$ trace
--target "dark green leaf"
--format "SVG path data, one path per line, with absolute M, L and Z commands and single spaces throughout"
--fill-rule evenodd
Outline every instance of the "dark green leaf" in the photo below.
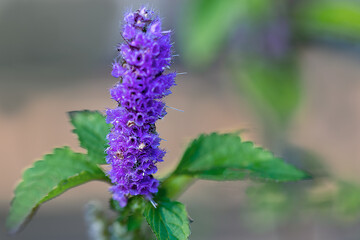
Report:
M 189 238 L 190 232 L 188 216 L 184 205 L 179 202 L 162 201 L 155 209 L 150 203 L 145 207 L 144 215 L 152 230 L 155 234 L 158 240 L 184 240 Z
M 82 147 L 88 150 L 88 154 L 91 161 L 98 164 L 106 164 L 105 157 L 105 149 L 107 145 L 106 136 L 110 130 L 110 125 L 106 123 L 104 116 L 98 112 L 85 110 L 86 111 L 78 111 L 69 113 L 71 120 L 71 122 L 75 127 L 74 131 L 78 136 L 80 143 Z
M 132 231 L 136 230 L 140 228 L 144 220 L 143 216 L 139 214 L 136 214 L 129 216 L 128 221 L 128 231 Z
M 187 175 L 202 179 L 219 180 L 238 180 L 243 179 L 248 176 L 252 178 L 263 180 L 286 181 L 294 181 L 309 178 L 307 174 L 284 162 L 282 159 L 274 157 L 272 153 L 256 146 L 251 142 L 242 142 L 239 136 L 235 134 L 221 134 L 213 133 L 209 135 L 202 135 L 197 139 L 192 142 L 185 152 L 180 163 L 174 173 L 176 175 Z
M 14 195 L 6 225 L 11 232 L 16 232 L 25 221 L 38 208 L 40 204 L 57 196 L 70 188 L 92 180 L 97 180 L 108 181 L 108 179 L 100 168 L 96 165 L 88 161 L 87 156 L 83 154 L 73 152 L 67 147 L 55 149 L 53 154 L 45 155 L 43 160 L 36 161 L 33 166 L 29 168 L 23 173 L 22 180 L 15 189 Z
M 324 36 L 333 37 L 337 39 L 352 40 L 360 41 L 360 3 L 357 1 L 352 1 L 346 0 L 342 1 L 328 0 L 322 0 L 318 1 L 307 1 L 298 7 L 296 17 L 296 25 L 300 31 L 301 35 L 313 38 L 323 38 Z

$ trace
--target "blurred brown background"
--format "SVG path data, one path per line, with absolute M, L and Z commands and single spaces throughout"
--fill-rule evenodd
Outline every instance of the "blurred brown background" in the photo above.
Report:
M 107 107 L 114 107 L 114 102 L 109 98 L 108 89 L 116 82 L 110 75 L 110 66 L 115 53 L 114 45 L 120 41 L 119 28 L 124 11 L 137 8 L 144 1 L 86 0 L 66 1 L 53 0 L 49 1 L 1 0 L 0 5 L 0 143 L 1 154 L 0 191 L 0 239 L 11 239 L 5 234 L 4 223 L 15 184 L 20 180 L 23 169 L 54 147 L 68 145 L 81 152 L 65 112 L 84 109 L 104 111 Z M 301 47 L 298 54 L 301 77 L 303 81 L 305 96 L 296 115 L 296 120 L 291 123 L 289 139 L 292 143 L 315 152 L 323 158 L 328 167 L 340 177 L 360 183 L 360 80 L 360 63 L 359 54 L 315 44 Z M 188 74 L 177 76 L 177 85 L 166 101 L 169 106 L 185 110 L 181 112 L 169 109 L 167 117 L 158 124 L 158 131 L 166 141 L 161 145 L 168 150 L 164 163 L 159 166 L 159 174 L 165 174 L 174 167 L 189 140 L 201 133 L 217 131 L 224 132 L 246 129 L 242 137 L 265 147 L 271 147 L 263 139 L 264 131 L 259 118 L 251 106 L 237 90 L 226 68 L 209 67 L 206 71 L 199 72 L 186 66 L 180 50 L 175 50 L 181 57 L 175 58 L 174 70 Z M 241 206 L 245 206 L 245 188 L 249 184 L 245 181 L 228 183 L 200 182 L 193 186 L 181 197 L 195 221 L 192 225 L 191 239 L 280 239 L 360 239 L 360 234 L 358 221 L 334 226 L 317 220 L 306 222 L 296 227 L 278 228 L 258 233 L 250 230 L 241 216 Z M 82 216 L 83 206 L 89 199 L 98 199 L 106 206 L 109 195 L 106 183 L 90 183 L 67 192 L 58 198 L 43 205 L 27 228 L 13 239 L 86 239 L 86 231 Z M 178 18 L 183 17 L 177 10 L 183 1 L 150 1 L 149 5 L 159 11 L 167 28 L 175 29 L 174 39 L 180 39 L 177 35 Z

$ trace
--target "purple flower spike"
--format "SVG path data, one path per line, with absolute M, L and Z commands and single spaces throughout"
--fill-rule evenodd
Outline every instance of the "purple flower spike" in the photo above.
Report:
M 169 89 L 175 84 L 175 73 L 164 74 L 164 70 L 170 66 L 171 54 L 170 31 L 162 31 L 160 18 L 144 7 L 135 12 L 127 14 L 124 19 L 125 23 L 122 33 L 125 42 L 117 47 L 119 54 L 113 64 L 111 75 L 121 80 L 110 90 L 111 97 L 120 105 L 115 109 L 107 109 L 107 122 L 114 125 L 107 137 L 110 146 L 106 149 L 107 156 L 106 161 L 112 166 L 108 174 L 114 185 L 109 189 L 113 194 L 113 198 L 118 201 L 121 207 L 126 206 L 129 196 L 142 195 L 150 200 L 158 190 L 159 181 L 152 176 L 157 171 L 156 162 L 162 162 L 166 151 L 159 148 L 160 139 L 154 123 L 166 115 L 165 105 L 162 101 L 163 97 L 171 93 Z

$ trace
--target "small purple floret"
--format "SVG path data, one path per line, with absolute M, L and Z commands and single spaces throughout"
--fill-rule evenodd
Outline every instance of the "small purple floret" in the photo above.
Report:
M 107 123 L 114 125 L 107 137 L 110 146 L 106 149 L 107 156 L 106 161 L 112 167 L 108 174 L 114 185 L 110 189 L 113 194 L 113 198 L 118 201 L 121 207 L 126 206 L 129 196 L 142 195 L 151 200 L 153 195 L 158 191 L 159 181 L 152 176 L 157 170 L 156 163 L 162 161 L 166 151 L 159 148 L 160 140 L 155 125 L 156 121 L 166 115 L 165 105 L 162 101 L 163 97 L 171 93 L 170 88 L 174 85 L 176 73 L 164 74 L 164 70 L 170 66 L 171 60 L 171 54 L 170 31 L 165 32 L 161 31 L 161 21 L 153 12 L 145 8 L 141 8 L 135 12 L 127 14 L 124 19 L 125 22 L 122 33 L 125 42 L 117 47 L 119 54 L 112 66 L 112 76 L 121 80 L 110 90 L 111 97 L 118 102 L 119 107 L 107 110 Z

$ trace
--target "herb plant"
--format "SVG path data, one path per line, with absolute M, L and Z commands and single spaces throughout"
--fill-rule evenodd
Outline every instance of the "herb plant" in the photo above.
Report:
M 146 229 L 145 219 L 157 239 L 188 239 L 190 234 L 190 219 L 184 205 L 175 199 L 191 184 L 198 179 L 219 181 L 242 180 L 277 182 L 296 181 L 311 178 L 308 174 L 290 165 L 270 152 L 256 146 L 251 142 L 245 142 L 235 133 L 221 134 L 217 133 L 203 134 L 189 144 L 175 170 L 162 179 L 158 179 L 153 176 L 157 171 L 156 163 L 162 162 L 166 151 L 160 148 L 161 139 L 156 130 L 156 122 L 166 116 L 166 106 L 162 98 L 171 93 L 170 88 L 175 85 L 176 72 L 168 72 L 172 59 L 171 31 L 164 31 L 161 27 L 161 19 L 152 11 L 144 8 L 125 15 L 122 35 L 124 42 L 117 46 L 119 53 L 114 61 L 111 74 L 120 81 L 110 91 L 111 96 L 118 104 L 117 108 L 107 110 L 105 116 L 99 112 L 86 111 L 69 112 L 69 117 L 80 142 L 80 146 L 87 150 L 86 154 L 73 152 L 69 147 L 56 148 L 51 154 L 46 155 L 25 171 L 15 191 L 7 221 L 7 227 L 10 232 L 16 232 L 26 223 L 41 204 L 61 194 L 67 190 L 87 182 L 96 180 L 109 183 L 112 195 L 109 206 L 115 212 L 117 217 L 103 221 L 101 231 L 93 232 L 90 238 L 95 239 L 150 239 L 154 236 Z M 89 205 L 90 214 L 87 218 L 91 225 L 103 220 L 95 214 L 99 211 L 96 205 Z

